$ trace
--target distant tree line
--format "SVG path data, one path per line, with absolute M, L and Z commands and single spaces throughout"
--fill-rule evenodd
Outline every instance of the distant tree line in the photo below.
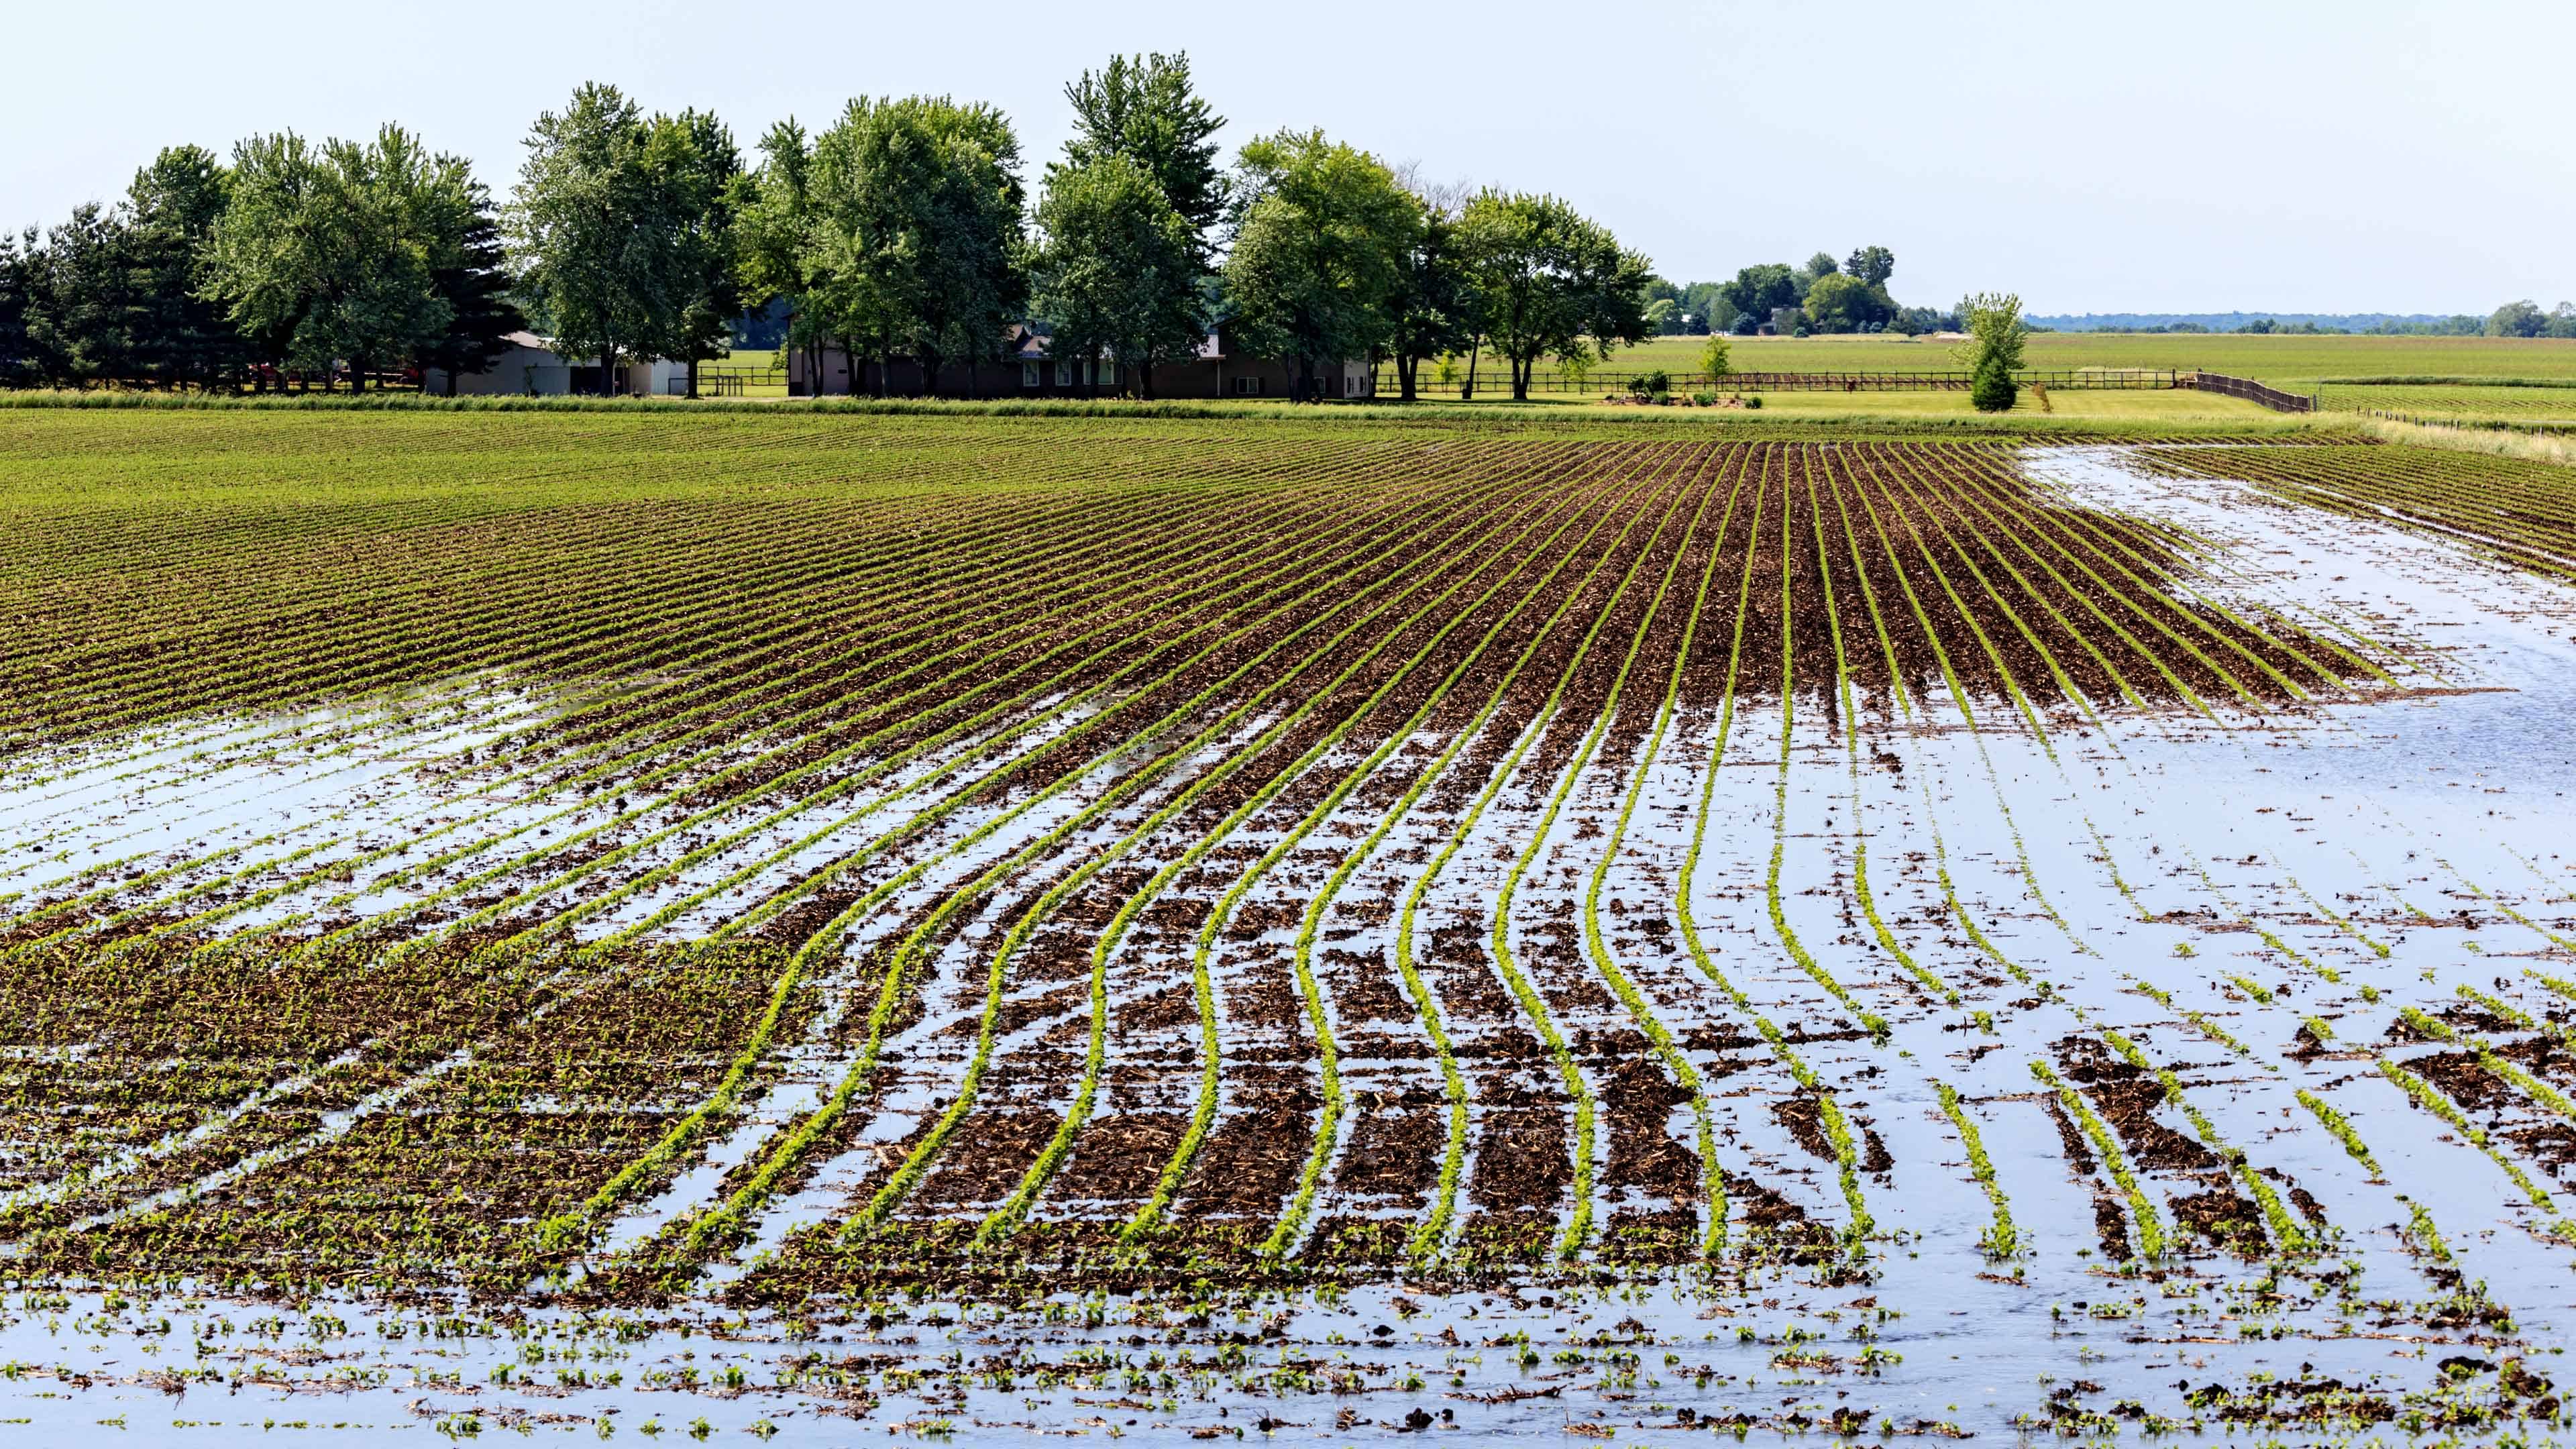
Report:
M 2427 336 L 2474 336 L 2576 339 L 2576 303 L 2562 302 L 2546 312 L 2529 299 L 2505 304 L 2490 315 L 2290 314 L 2095 314 L 2033 318 L 2032 330 L 2156 334 Z
M 1792 335 L 1890 332 L 1908 336 L 1963 328 L 1963 308 L 1941 310 L 1897 304 L 1887 287 L 1896 263 L 1891 249 L 1874 245 L 1856 249 L 1841 261 L 1821 250 L 1800 267 L 1781 262 L 1744 267 L 1730 281 L 1674 284 L 1659 277 L 1648 280 L 1649 321 L 1661 335 L 1753 334 L 1780 319 Z
M 1238 348 L 1291 364 L 1302 397 L 1328 361 L 1391 362 L 1409 399 L 1424 360 L 1467 354 L 1467 392 L 1488 353 L 1522 398 L 1539 358 L 1595 358 L 1659 331 L 1648 261 L 1552 195 L 1428 184 L 1316 129 L 1253 139 L 1225 166 L 1212 138 L 1225 122 L 1193 88 L 1186 56 L 1120 56 L 1066 87 L 1076 132 L 1030 196 L 1014 127 L 996 108 L 944 97 L 857 98 L 821 130 L 779 121 L 745 158 L 725 124 L 702 112 L 648 113 L 612 85 L 587 84 L 532 125 L 516 186 L 498 205 L 465 164 L 391 125 L 367 143 L 262 135 L 238 143 L 228 162 L 194 145 L 164 150 L 113 205 L 84 205 L 62 224 L 0 239 L 0 384 L 262 388 L 291 371 L 357 387 L 398 368 L 480 371 L 527 327 L 568 357 L 596 358 L 603 391 L 624 359 L 663 358 L 690 364 L 721 356 L 747 313 L 779 325 L 785 347 L 916 363 L 925 393 L 965 383 L 998 361 L 1016 323 L 1048 333 L 1054 357 L 1085 359 L 1084 377 L 1150 394 L 1155 364 L 1190 356 L 1221 325 Z

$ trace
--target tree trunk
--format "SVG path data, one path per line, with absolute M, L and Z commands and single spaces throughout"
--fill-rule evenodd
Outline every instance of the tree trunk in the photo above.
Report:
M 1155 398 L 1153 380 L 1155 362 L 1149 357 L 1139 362 L 1137 371 L 1140 401 L 1150 402 Z
M 1512 397 L 1515 402 L 1527 402 L 1530 378 L 1535 359 L 1511 358 Z
M 1471 346 L 1470 364 L 1461 393 L 1461 401 L 1472 401 L 1480 358 L 1481 341 L 1479 337 Z
M 687 361 L 687 372 L 686 395 L 689 400 L 696 400 L 699 396 L 699 359 L 693 355 Z
M 923 350 L 916 356 L 922 372 L 919 396 L 925 399 L 933 398 L 937 392 L 937 380 L 943 358 L 937 351 Z
M 1417 377 L 1421 358 L 1399 355 L 1396 361 L 1399 378 L 1399 395 L 1402 402 L 1414 402 L 1417 398 Z

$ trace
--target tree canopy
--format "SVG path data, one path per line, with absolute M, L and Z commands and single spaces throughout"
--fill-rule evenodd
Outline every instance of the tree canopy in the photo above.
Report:
M 1644 292 L 1649 270 L 1644 257 L 1621 247 L 1611 232 L 1553 196 L 1510 193 L 1488 188 L 1466 204 L 1458 226 L 1467 275 L 1481 299 L 1482 331 L 1494 350 L 1509 362 L 1513 398 L 1525 401 L 1534 364 L 1542 356 L 1606 358 L 1613 343 L 1634 343 L 1649 335 Z
M 961 104 L 944 97 L 853 99 L 838 122 L 816 140 L 807 184 L 812 215 L 806 275 L 832 333 L 880 357 L 907 355 L 919 362 L 924 392 L 935 390 L 942 367 L 951 360 L 989 361 L 1005 328 L 1027 302 L 1021 224 L 1024 202 L 1016 137 L 1001 112 L 981 104 Z
M 1298 367 L 1297 396 L 1315 396 L 1315 369 L 1324 361 L 1377 356 L 1392 336 L 1392 306 L 1404 256 L 1422 222 L 1419 204 L 1380 160 L 1316 131 L 1282 131 L 1244 146 L 1238 171 L 1240 211 L 1224 275 L 1237 343 L 1260 355 L 1292 359 Z
M 1051 170 L 1036 214 L 1041 241 L 1033 264 L 1034 305 L 1051 323 L 1055 355 L 1087 358 L 1096 376 L 1103 353 L 1133 369 L 1142 395 L 1152 397 L 1154 365 L 1188 353 L 1204 337 L 1195 284 L 1200 268 L 1195 227 L 1171 205 L 1154 177 L 1129 156 L 1113 152 Z
M 211 228 L 206 245 L 206 295 L 224 301 L 235 325 L 299 367 L 326 369 L 344 358 L 359 386 L 371 370 L 416 356 L 445 337 L 456 310 L 437 285 L 440 272 L 458 267 L 475 213 L 475 194 L 463 160 L 429 153 L 410 133 L 389 124 L 369 143 L 328 140 L 317 149 L 289 131 L 244 141 L 235 152 L 228 203 Z
M 1186 52 L 1174 55 L 1115 56 L 1097 73 L 1087 70 L 1064 90 L 1075 114 L 1075 135 L 1066 142 L 1063 169 L 1081 168 L 1111 155 L 1123 156 L 1140 168 L 1198 237 L 1217 225 L 1226 211 L 1228 184 L 1213 137 L 1226 123 L 1193 88 Z
M 613 86 L 589 82 L 577 89 L 564 111 L 542 113 L 525 140 L 528 153 L 507 218 L 523 285 L 540 302 L 561 353 L 599 357 L 601 392 L 611 391 L 620 353 L 649 351 L 655 342 L 677 337 L 688 288 L 688 260 L 665 167 L 676 158 L 670 139 L 656 152 L 655 130 L 636 104 Z

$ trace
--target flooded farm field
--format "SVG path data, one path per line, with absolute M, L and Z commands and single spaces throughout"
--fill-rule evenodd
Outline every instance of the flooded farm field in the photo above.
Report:
M 42 1434 L 473 1436 L 1354 1442 L 1391 1435 L 2371 1443 L 2556 1439 L 2576 1292 L 2576 490 L 2562 469 L 2315 434 L 2043 442 L 1410 429 L 1322 432 L 782 418 L 689 446 L 594 416 L 331 420 L 106 419 L 65 415 L 0 436 L 0 603 L 15 623 L 0 685 L 0 1416 Z

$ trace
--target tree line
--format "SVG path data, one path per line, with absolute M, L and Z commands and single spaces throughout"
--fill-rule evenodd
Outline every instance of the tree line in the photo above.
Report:
M 478 372 L 528 327 L 568 358 L 597 358 L 604 392 L 624 359 L 683 361 L 695 397 L 699 363 L 724 355 L 738 319 L 757 310 L 784 312 L 787 347 L 854 360 L 915 363 L 924 394 L 975 383 L 1019 324 L 1036 328 L 1097 387 L 1152 395 L 1155 366 L 1193 356 L 1218 326 L 1235 349 L 1289 364 L 1303 397 L 1330 361 L 1390 362 L 1409 400 L 1424 360 L 1466 354 L 1468 396 L 1488 354 L 1520 399 L 1540 358 L 1599 358 L 1662 329 L 1648 261 L 1554 195 L 1428 183 L 1320 130 L 1284 130 L 1247 142 L 1227 165 L 1213 137 L 1225 123 L 1193 85 L 1186 55 L 1118 56 L 1065 87 L 1076 131 L 1030 195 L 1012 122 L 991 105 L 928 96 L 856 98 L 821 129 L 781 120 L 745 154 L 715 115 L 649 113 L 614 86 L 589 83 L 533 123 L 513 190 L 498 202 L 463 161 L 390 124 L 370 140 L 309 142 L 289 131 L 240 141 L 227 161 L 196 145 L 163 150 L 114 204 L 84 204 L 64 223 L 0 238 L 0 384 L 266 389 L 290 371 L 357 386 L 401 368 Z
M 1745 266 L 1730 281 L 1675 284 L 1658 277 L 1648 280 L 1648 318 L 1660 335 L 1755 334 L 1761 327 L 1782 323 L 1790 335 L 1891 332 L 1907 336 L 1965 328 L 1965 305 L 1944 311 L 1898 304 L 1887 287 L 1896 265 L 1893 252 L 1882 245 L 1856 248 L 1840 261 L 1820 250 L 1801 266 L 1779 263 Z

